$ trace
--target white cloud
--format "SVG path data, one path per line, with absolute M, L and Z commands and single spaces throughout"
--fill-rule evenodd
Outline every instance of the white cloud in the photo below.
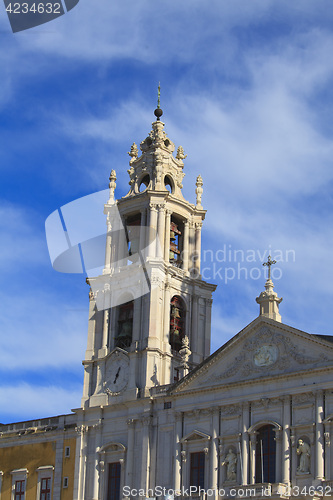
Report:
M 21 383 L 17 385 L 0 386 L 0 396 L 1 404 L 0 419 L 2 423 L 8 422 L 14 414 L 16 421 L 40 418 L 45 418 L 50 416 L 70 413 L 71 409 L 79 407 L 82 394 L 82 388 L 78 387 L 70 389 L 64 389 L 57 386 L 35 386 L 25 383 Z M 13 405 L 13 397 L 15 397 L 15 405 Z
M 30 370 L 39 370 L 44 368 L 65 367 L 70 370 L 80 369 L 81 362 L 83 358 L 86 345 L 87 315 L 88 300 L 85 304 L 71 303 L 69 298 L 66 303 L 59 293 L 50 294 L 41 284 L 39 290 L 26 290 L 20 294 L 9 296 L 1 292 L 1 304 L 6 313 L 0 319 L 1 331 L 3 332 L 0 356 L 0 362 L 2 369 L 19 371 Z

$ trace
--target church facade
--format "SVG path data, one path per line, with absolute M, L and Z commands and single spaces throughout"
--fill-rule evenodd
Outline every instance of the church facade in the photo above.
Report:
M 182 195 L 185 153 L 166 136 L 159 106 L 151 131 L 139 148 L 134 143 L 130 149 L 129 193 L 119 200 L 115 200 L 116 172 L 110 174 L 109 199 L 104 207 L 107 223 L 105 262 L 99 275 L 90 278 L 88 338 L 84 367 L 84 383 L 81 407 L 70 415 L 0 426 L 0 500 L 116 500 L 127 497 L 257 498 L 288 498 L 301 495 L 309 499 L 331 496 L 333 487 L 333 447 L 331 441 L 333 414 L 333 337 L 312 335 L 283 324 L 279 311 L 280 302 L 270 276 L 271 259 L 267 263 L 269 272 L 264 291 L 258 297 L 260 316 L 210 356 L 212 294 L 216 287 L 204 281 L 200 274 L 201 228 L 206 214 L 201 203 L 203 181 L 199 175 L 196 182 L 196 204 L 188 203 Z

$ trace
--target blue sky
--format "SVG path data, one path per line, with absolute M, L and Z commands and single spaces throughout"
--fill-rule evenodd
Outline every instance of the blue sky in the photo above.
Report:
M 259 314 L 255 298 L 264 288 L 264 275 L 252 269 L 262 269 L 260 256 L 279 251 L 281 278 L 275 280 L 276 290 L 283 299 L 280 309 L 283 322 L 312 333 L 333 334 L 331 323 L 333 266 L 332 258 L 333 160 L 333 83 L 333 11 L 330 1 L 285 0 L 179 0 L 141 1 L 81 0 L 72 11 L 54 21 L 18 34 L 12 34 L 3 4 L 0 9 L 0 163 L 1 181 L 0 204 L 0 265 L 2 284 L 0 291 L 0 423 L 66 413 L 80 404 L 83 378 L 82 364 L 87 341 L 88 291 L 84 276 L 57 273 L 51 267 L 45 237 L 44 221 L 55 209 L 80 197 L 107 188 L 110 169 L 117 170 L 117 198 L 127 193 L 128 148 L 144 139 L 150 131 L 159 80 L 161 84 L 161 106 L 168 136 L 187 153 L 183 193 L 189 201 L 195 202 L 195 179 L 200 173 L 204 181 L 203 206 L 208 210 L 203 229 L 203 249 L 206 253 L 205 272 L 218 286 L 213 303 L 212 350 L 216 349 Z M 223 262 L 223 249 L 257 255 L 255 262 L 241 262 L 240 256 Z M 230 277 L 235 270 L 235 278 L 225 282 L 226 267 Z M 237 279 L 238 266 L 247 268 Z

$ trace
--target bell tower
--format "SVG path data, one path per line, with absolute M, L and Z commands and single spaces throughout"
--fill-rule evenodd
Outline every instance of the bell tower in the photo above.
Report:
M 119 200 L 115 201 L 116 175 L 114 169 L 110 176 L 110 192 L 109 199 L 104 208 L 107 220 L 105 263 L 102 275 L 89 279 L 90 293 L 88 344 L 84 365 L 85 369 L 84 392 L 82 400 L 82 407 L 101 405 L 149 396 L 152 387 L 174 383 L 205 359 L 210 353 L 212 291 L 217 287 L 203 281 L 200 274 L 201 230 L 206 211 L 201 204 L 203 182 L 199 174 L 196 184 L 196 205 L 186 201 L 182 194 L 185 153 L 180 145 L 174 155 L 175 145 L 167 136 L 161 119 L 162 111 L 158 103 L 151 132 L 140 144 L 141 155 L 135 142 L 129 152 L 129 192 Z

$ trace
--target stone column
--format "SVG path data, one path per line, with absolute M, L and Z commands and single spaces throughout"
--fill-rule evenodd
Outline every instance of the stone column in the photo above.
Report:
M 187 272 L 189 268 L 189 222 L 186 220 L 184 223 L 184 232 L 183 249 L 183 253 L 182 257 L 183 263 L 183 270 Z
M 316 448 L 315 465 L 316 463 L 315 472 L 315 477 L 320 480 L 324 478 L 324 433 L 323 416 L 324 398 L 324 394 L 323 390 L 319 390 L 316 394 Z
M 145 259 L 147 253 L 146 250 L 146 233 L 147 229 L 146 222 L 146 214 L 147 210 L 145 208 L 141 210 L 141 217 L 140 230 L 140 234 L 139 251 L 144 259 Z
M 103 373 L 103 367 L 104 369 L 103 363 L 105 362 L 100 362 L 102 361 L 96 363 L 97 376 L 96 377 L 96 385 L 95 394 L 101 393 L 102 391 Z
M 81 425 L 77 430 L 80 435 L 81 441 L 80 449 L 79 464 L 79 481 L 78 496 L 78 500 L 83 500 L 85 497 L 85 490 L 86 468 L 87 455 L 88 433 L 88 426 Z
M 276 451 L 276 481 L 274 482 L 281 482 L 282 470 L 282 463 L 281 459 L 282 455 L 282 433 L 281 429 L 274 429 L 275 433 Z
M 171 216 L 172 212 L 171 211 L 167 209 L 165 212 L 166 216 L 165 217 L 165 228 L 164 249 L 164 259 L 167 264 L 170 260 L 170 254 L 169 256 L 170 248 L 170 234 Z
M 105 253 L 105 270 L 104 268 L 105 273 L 106 273 L 110 272 L 111 266 L 111 252 L 112 238 L 111 234 L 112 228 L 110 217 L 110 213 L 109 215 L 108 213 L 106 222 L 107 226 L 106 248 Z
M 158 227 L 156 241 L 156 247 L 157 257 L 162 258 L 163 258 L 165 249 L 164 241 L 165 237 L 168 239 L 168 234 L 165 235 L 165 208 L 164 204 L 159 204 L 158 207 L 159 208 L 158 215 Z
M 170 321 L 170 310 L 171 296 L 171 292 L 170 285 L 166 283 L 165 287 L 164 296 L 164 318 L 163 322 L 164 334 L 164 350 L 169 350 L 168 346 L 169 346 Z
M 195 223 L 195 248 L 196 258 L 195 263 L 196 275 L 194 276 L 198 277 L 200 274 L 200 269 L 201 249 L 201 233 L 202 223 Z
M 106 354 L 108 347 L 109 327 L 110 310 L 109 308 L 105 308 L 104 310 L 103 323 L 103 331 L 102 348 L 105 352 L 103 353 Z
M 133 471 L 134 459 L 134 449 L 135 427 L 135 419 L 127 419 L 128 431 L 128 439 L 127 454 L 126 467 L 125 482 L 124 486 L 134 487 L 132 483 L 134 470 Z
M 289 484 L 290 482 L 290 444 L 289 440 L 290 428 L 290 396 L 285 396 L 283 399 L 283 420 L 282 443 L 282 454 L 281 458 L 282 468 L 282 483 Z M 277 460 L 279 460 L 279 456 L 277 454 Z
M 242 472 L 242 485 L 248 485 L 248 468 L 249 446 L 249 438 L 248 434 L 249 422 L 249 403 L 243 404 L 242 413 L 242 458 L 241 456 L 242 464 L 241 468 Z
M 256 463 L 256 448 L 257 432 L 252 432 L 250 436 L 250 454 L 251 452 L 250 460 L 250 484 L 255 484 L 255 479 L 256 467 L 255 469 Z M 264 480 L 260 481 L 263 482 L 263 481 Z
M 216 490 L 218 489 L 218 477 L 219 455 L 219 444 L 218 440 L 219 420 L 219 410 L 214 408 L 212 415 L 212 429 L 211 433 L 212 437 L 211 448 L 211 454 L 210 475 L 209 488 Z
M 101 443 L 102 420 L 101 420 L 96 424 L 94 425 L 95 433 L 96 433 L 95 438 L 95 454 L 94 467 L 93 472 L 94 470 L 93 483 L 93 500 L 97 500 L 100 498 L 99 493 L 99 464 L 100 454 L 99 454 Z
M 174 474 L 174 490 L 180 490 L 181 486 L 181 465 L 182 467 L 181 445 L 180 441 L 182 437 L 182 413 L 178 412 L 175 415 L 175 441 Z
M 157 206 L 154 204 L 150 203 L 149 206 L 150 210 L 149 215 L 150 213 L 149 232 L 149 254 L 148 252 L 149 257 L 155 257 L 156 255 L 156 241 L 157 233 L 156 235 L 157 227 Z
M 192 353 L 193 353 L 197 354 L 199 349 L 198 346 L 198 296 L 194 295 L 192 297 L 192 308 L 191 329 L 191 337 L 190 339 L 191 343 L 191 347 Z
M 332 421 L 326 421 L 325 424 L 325 430 L 324 434 L 325 440 L 325 480 L 330 481 L 332 476 L 331 475 L 331 425 Z
M 148 463 L 149 455 L 149 431 L 152 419 L 151 416 L 145 416 L 141 419 L 142 423 L 142 437 L 141 460 L 141 475 L 140 488 L 146 491 L 148 489 L 149 465 L 149 461 Z
M 92 363 L 90 362 L 89 364 L 85 364 L 84 367 L 84 379 L 83 394 L 83 398 L 88 398 L 91 394 L 91 383 L 92 367 Z

